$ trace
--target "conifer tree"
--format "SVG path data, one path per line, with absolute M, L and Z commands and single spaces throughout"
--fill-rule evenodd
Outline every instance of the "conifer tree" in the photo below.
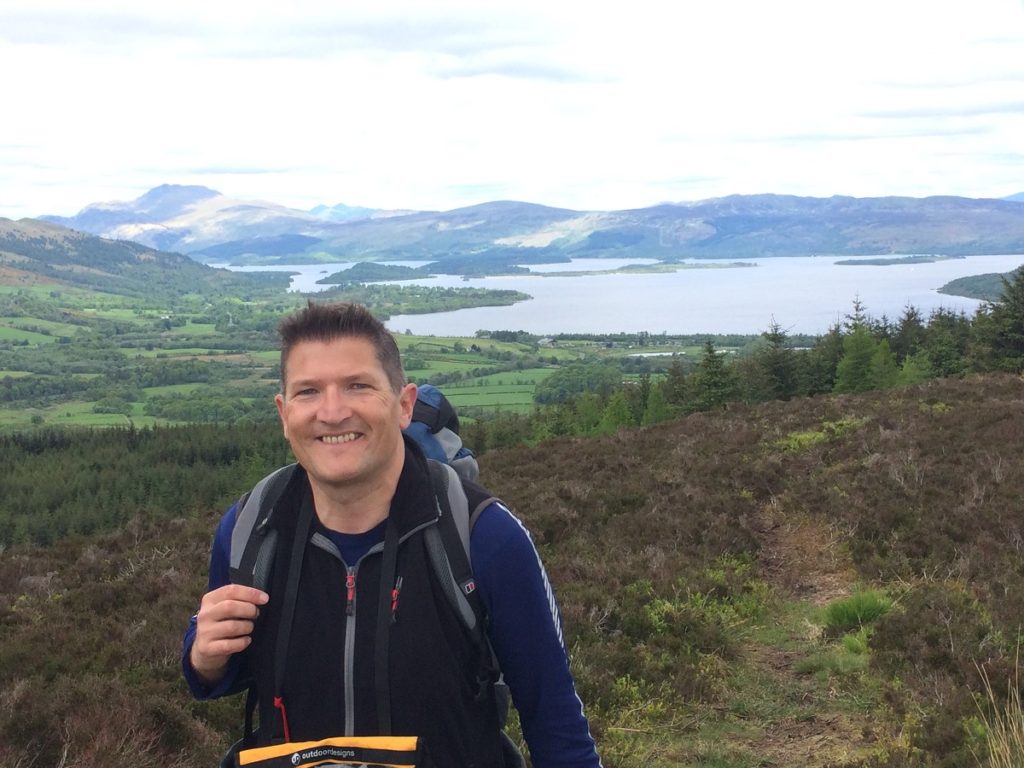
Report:
M 995 364 L 999 369 L 1018 373 L 1024 371 L 1024 269 L 1017 269 L 1010 280 L 1002 277 L 1003 291 L 1000 301 L 994 305 L 991 312 L 992 327 L 992 354 Z
M 650 394 L 647 401 L 647 405 L 643 415 L 641 423 L 645 425 L 655 424 L 672 418 L 672 410 L 665 396 L 664 388 L 660 383 L 652 386 Z
M 611 395 L 603 411 L 596 430 L 597 434 L 608 434 L 613 433 L 626 426 L 631 426 L 635 424 L 623 391 L 619 390 Z
M 766 389 L 766 399 L 788 400 L 797 393 L 797 365 L 794 351 L 787 346 L 787 334 L 773 318 L 767 331 L 763 332 L 762 337 L 767 341 L 767 346 L 761 349 L 755 356 L 755 361 L 761 369 Z
M 965 363 L 962 352 L 952 329 L 944 324 L 929 325 L 928 337 L 925 347 L 929 361 L 929 365 L 935 376 L 941 377 L 953 375 L 964 372 Z
M 720 407 L 737 398 L 738 386 L 733 372 L 727 368 L 723 359 L 709 338 L 705 344 L 701 361 L 691 379 L 692 393 L 691 407 L 696 410 L 708 410 Z
M 800 356 L 798 365 L 799 390 L 802 394 L 811 395 L 833 391 L 838 363 L 843 353 L 843 337 L 839 326 L 835 323 L 824 336 L 819 337 L 812 350 Z
M 920 383 L 928 379 L 933 377 L 933 375 L 927 353 L 922 349 L 906 357 L 900 369 L 898 383 L 902 385 L 908 385 Z
M 687 399 L 687 387 L 686 376 L 681 362 L 678 358 L 674 357 L 670 366 L 663 384 L 663 393 L 667 402 L 672 405 L 683 407 Z
M 873 389 L 887 389 L 899 383 L 900 369 L 886 339 L 878 342 L 870 363 L 870 377 Z
M 850 332 L 843 337 L 842 356 L 837 366 L 834 388 L 835 393 L 852 393 L 868 391 L 873 388 L 871 369 L 872 360 L 878 345 L 863 323 L 854 323 Z
M 908 304 L 905 308 L 897 323 L 891 346 L 898 362 L 902 362 L 919 350 L 925 341 L 926 335 L 926 329 L 920 312 L 912 305 Z
M 597 429 L 603 414 L 603 406 L 599 394 L 586 393 L 576 398 L 573 402 L 573 409 L 577 434 L 591 434 Z
M 627 385 L 623 392 L 631 414 L 633 424 L 639 424 L 642 420 L 652 388 L 651 374 L 645 371 L 639 374 L 638 380 L 635 385 Z

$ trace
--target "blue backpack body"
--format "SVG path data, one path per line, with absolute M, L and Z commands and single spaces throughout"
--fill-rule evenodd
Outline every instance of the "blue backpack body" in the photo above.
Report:
M 418 443 L 427 458 L 449 465 L 465 480 L 477 482 L 479 477 L 479 466 L 471 450 L 463 445 L 459 432 L 459 420 L 453 406 L 438 388 L 429 384 L 422 384 L 417 386 L 417 399 L 414 407 L 411 424 L 403 431 Z

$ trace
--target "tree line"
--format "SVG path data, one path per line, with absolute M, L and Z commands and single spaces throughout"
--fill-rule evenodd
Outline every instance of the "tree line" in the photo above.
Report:
M 656 378 L 647 372 L 625 381 L 621 364 L 605 361 L 579 362 L 557 370 L 537 386 L 533 414 L 495 414 L 468 425 L 467 444 L 479 451 L 567 435 L 597 435 L 632 426 L 649 425 L 695 412 L 722 408 L 737 402 L 749 404 L 830 393 L 851 394 L 919 383 L 929 379 L 968 373 L 1024 372 L 1024 269 L 1004 279 L 1002 300 L 983 306 L 972 316 L 939 308 L 926 317 L 911 305 L 895 320 L 871 317 L 864 305 L 855 299 L 851 313 L 808 346 L 796 346 L 781 325 L 773 321 L 752 353 L 741 356 L 723 353 L 709 337 L 696 364 L 674 356 L 666 372 Z

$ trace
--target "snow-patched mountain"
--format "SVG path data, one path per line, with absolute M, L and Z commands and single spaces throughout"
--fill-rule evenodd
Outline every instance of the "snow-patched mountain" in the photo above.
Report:
M 72 217 L 44 216 L 40 219 L 107 238 L 131 240 L 160 250 L 190 253 L 232 241 L 295 235 L 305 236 L 316 241 L 330 233 L 333 223 L 331 217 L 291 208 L 271 202 L 232 199 L 206 187 L 167 184 L 154 188 L 133 201 L 93 203 Z M 374 209 L 351 209 L 366 213 L 353 213 L 349 220 L 372 215 Z
M 107 237 L 133 240 L 159 249 L 185 252 L 202 261 L 298 262 L 305 260 L 423 260 L 443 262 L 454 273 L 498 272 L 516 264 L 563 261 L 573 257 L 730 258 L 813 255 L 1024 253 L 1024 205 L 1015 201 L 954 197 L 814 198 L 772 194 L 743 195 L 617 211 L 579 211 L 514 201 L 496 201 L 448 211 L 385 211 L 345 206 L 319 207 L 307 212 L 268 202 L 236 200 L 204 187 L 163 185 L 130 202 L 93 204 L 72 217 L 43 217 L 67 226 Z

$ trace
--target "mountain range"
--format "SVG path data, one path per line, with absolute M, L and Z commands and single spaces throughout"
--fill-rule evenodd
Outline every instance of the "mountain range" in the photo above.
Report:
M 859 198 L 844 196 L 820 198 L 768 194 L 742 195 L 616 211 L 578 211 L 523 202 L 497 201 L 446 211 L 391 211 L 348 206 L 320 207 L 304 211 L 269 202 L 235 200 L 203 186 L 162 185 L 129 202 L 93 203 L 71 217 L 43 216 L 43 220 L 108 238 L 134 241 L 156 249 L 185 253 L 203 262 L 280 263 L 332 261 L 426 260 L 442 262 L 463 273 L 494 271 L 516 264 L 564 261 L 574 257 L 652 257 L 661 260 L 811 255 L 1024 253 L 1024 202 L 1019 199 L 978 199 L 948 196 Z

